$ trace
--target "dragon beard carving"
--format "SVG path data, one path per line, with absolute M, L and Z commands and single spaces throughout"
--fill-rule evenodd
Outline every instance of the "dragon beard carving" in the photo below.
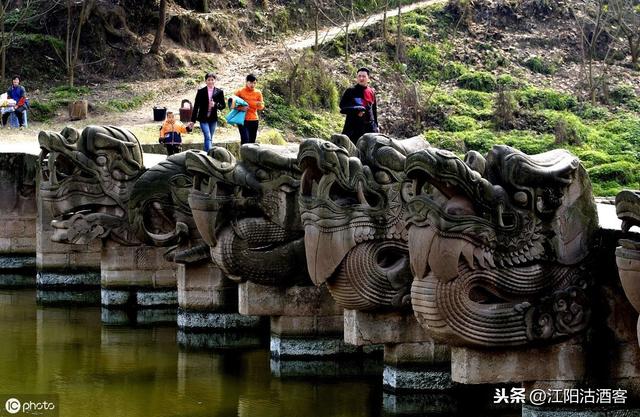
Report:
M 576 157 L 562 149 L 533 156 L 528 156 L 507 146 L 495 146 L 484 159 L 478 152 L 469 152 L 464 162 L 450 152 L 432 148 L 415 153 L 407 158 L 406 172 L 413 185 L 414 196 L 408 200 L 408 230 L 411 264 L 414 280 L 411 292 L 413 309 L 419 322 L 435 339 L 459 346 L 505 347 L 550 342 L 577 334 L 588 326 L 591 308 L 587 292 L 590 282 L 585 260 L 589 253 L 592 237 L 598 225 L 596 209 L 588 176 Z
M 186 174 L 183 154 L 175 155 L 148 170 L 143 167 L 142 149 L 136 137 L 127 130 L 111 126 L 88 126 L 81 132 L 72 128 L 64 128 L 61 133 L 41 131 L 38 139 L 42 150 L 40 155 L 42 177 L 40 191 L 43 200 L 50 203 L 53 217 L 52 225 L 55 230 L 52 239 L 59 242 L 85 244 L 96 238 L 108 238 L 122 245 L 139 245 L 143 243 L 165 247 L 183 243 L 189 238 L 198 238 L 187 202 L 188 191 L 191 187 L 191 177 Z
M 195 221 L 206 243 L 210 246 L 212 260 L 234 281 L 249 281 L 264 285 L 277 286 L 306 285 L 310 284 L 304 261 L 304 247 L 303 234 L 296 200 L 300 176 L 294 154 L 280 153 L 258 144 L 246 144 L 241 147 L 241 161 L 237 161 L 230 152 L 220 147 L 214 147 L 209 154 L 191 151 L 187 153 L 187 167 L 195 179 L 189 198 Z
M 299 201 L 302 221 L 304 227 L 307 262 L 311 278 L 316 285 L 326 283 L 335 301 L 344 308 L 360 310 L 397 309 L 410 304 L 409 291 L 412 278 L 409 268 L 404 204 L 402 200 L 405 156 L 416 150 L 428 147 L 428 143 L 421 137 L 398 141 L 379 134 L 366 134 L 354 145 L 344 135 L 334 135 L 329 142 L 310 138 L 301 144 L 298 159 L 303 174 Z

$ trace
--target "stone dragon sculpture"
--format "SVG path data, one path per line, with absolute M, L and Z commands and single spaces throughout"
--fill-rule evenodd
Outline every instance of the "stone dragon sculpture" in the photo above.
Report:
M 258 284 L 275 286 L 310 285 L 305 262 L 303 234 L 297 203 L 297 196 L 300 180 L 300 172 L 297 167 L 295 153 L 288 151 L 277 151 L 267 146 L 256 144 L 244 144 L 240 151 L 241 160 L 237 160 L 228 150 L 216 146 L 208 153 L 191 151 L 187 153 L 187 169 L 194 177 L 193 187 L 189 196 L 189 201 L 195 221 L 205 241 L 210 246 L 211 259 L 234 281 L 247 280 Z
M 636 190 L 623 190 L 616 195 L 615 203 L 617 216 L 622 222 L 621 228 L 624 233 L 628 232 L 634 226 L 640 227 L 640 191 Z
M 484 157 L 476 152 L 469 152 L 464 161 L 448 151 L 431 148 L 414 153 L 407 158 L 405 172 L 413 186 L 407 214 L 409 250 L 414 279 L 411 292 L 413 309 L 421 325 L 437 340 L 460 346 L 504 347 L 549 342 L 577 334 L 588 326 L 590 317 L 588 258 L 598 222 L 596 209 L 588 176 L 576 157 L 563 150 L 555 150 L 530 157 L 508 146 L 497 145 Z
M 429 146 L 422 136 L 399 141 L 380 134 L 366 134 L 354 146 L 346 136 L 334 135 L 330 141 L 309 138 L 301 144 L 298 161 L 303 174 L 299 200 L 302 222 L 304 228 L 307 263 L 312 280 L 317 286 L 326 283 L 337 304 L 349 309 L 368 310 L 400 308 L 409 304 L 409 293 L 412 277 L 410 273 L 405 224 L 405 206 L 402 198 L 405 175 L 404 166 L 407 155 Z
M 616 213 L 618 217 L 622 222 L 621 227 L 624 238 L 618 240 L 619 246 L 615 249 L 616 263 L 621 284 L 628 299 L 636 311 L 640 312 L 640 283 L 640 240 L 637 233 L 630 232 L 633 227 L 640 227 L 640 191 L 636 190 L 623 190 L 617 194 L 615 201 Z M 637 329 L 638 340 L 640 341 L 640 320 L 639 318 Z
M 60 133 L 41 131 L 38 138 L 41 149 L 41 175 L 40 192 L 43 200 L 51 203 L 54 232 L 52 239 L 61 242 L 81 244 L 97 238 L 108 238 L 122 245 L 137 245 L 174 246 L 198 236 L 187 202 L 188 192 L 191 187 L 191 178 L 185 170 L 185 154 L 175 155 L 149 169 L 144 168 L 142 149 L 136 137 L 126 129 L 110 126 L 89 126 L 80 131 L 67 127 Z

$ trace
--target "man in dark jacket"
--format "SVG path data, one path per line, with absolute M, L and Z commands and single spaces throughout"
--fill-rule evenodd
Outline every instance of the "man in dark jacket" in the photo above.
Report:
M 206 86 L 198 90 L 195 97 L 191 120 L 188 126 L 191 129 L 196 121 L 200 122 L 200 126 L 204 137 L 204 149 L 207 153 L 211 147 L 213 137 L 217 126 L 218 116 L 218 110 L 222 110 L 226 107 L 223 89 L 222 90 L 215 87 L 216 75 L 208 72 L 205 76 Z
M 375 92 L 369 85 L 370 80 L 369 76 L 370 72 L 368 68 L 363 67 L 357 70 L 357 84 L 347 89 L 342 96 L 340 103 L 341 113 L 346 114 L 346 119 L 342 133 L 348 136 L 354 144 L 364 133 L 378 132 L 377 111 Z
M 15 100 L 16 104 L 14 110 L 16 116 L 19 122 L 19 126 L 22 128 L 24 124 L 24 120 L 23 113 L 26 109 L 26 92 L 23 86 L 19 85 L 20 81 L 19 76 L 15 76 L 12 80 L 12 85 L 7 91 L 7 98 Z M 11 113 L 7 112 L 2 115 L 2 123 L 5 127 Z

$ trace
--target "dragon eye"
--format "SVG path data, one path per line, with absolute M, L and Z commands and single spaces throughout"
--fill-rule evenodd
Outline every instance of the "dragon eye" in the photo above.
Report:
M 522 206 L 525 206 L 528 202 L 528 197 L 526 193 L 521 191 L 519 191 L 515 193 L 513 197 L 515 201 L 515 202 Z
M 101 166 L 107 165 L 106 164 L 108 160 L 105 156 L 98 156 L 96 159 L 96 163 Z
M 266 171 L 262 169 L 258 169 L 255 174 L 257 179 L 260 180 L 265 180 L 269 179 L 269 175 Z
M 383 171 L 377 171 L 374 176 L 376 181 L 381 184 L 388 184 L 391 182 L 391 178 L 388 173 L 387 173 Z
M 119 169 L 115 169 L 111 172 L 111 176 L 115 179 L 121 181 L 126 180 L 127 178 L 126 174 L 122 171 Z

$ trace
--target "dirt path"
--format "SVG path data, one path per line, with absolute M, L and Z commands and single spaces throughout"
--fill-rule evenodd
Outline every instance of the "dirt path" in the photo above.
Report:
M 90 114 L 86 120 L 71 122 L 62 117 L 46 123 L 32 123 L 25 130 L 0 129 L 0 145 L 10 143 L 34 143 L 40 130 L 60 131 L 65 126 L 73 126 L 79 128 L 92 124 L 109 125 L 117 125 L 133 130 L 142 142 L 155 141 L 155 130 L 159 124 L 153 121 L 153 106 L 165 106 L 171 110 L 178 111 L 183 98 L 191 100 L 195 97 L 196 87 L 187 85 L 186 79 L 163 79 L 159 80 L 136 82 L 132 94 L 152 91 L 157 92 L 156 97 L 134 110 L 123 112 L 113 112 L 106 114 Z M 284 48 L 292 50 L 300 50 L 314 46 L 316 34 L 312 31 L 306 31 L 278 41 L 268 41 L 262 42 L 247 50 L 227 52 L 215 55 L 217 62 L 216 72 L 219 78 L 217 85 L 228 95 L 244 84 L 244 78 L 250 71 L 258 75 L 267 73 L 275 69 L 281 60 Z M 351 23 L 350 32 L 381 22 L 384 13 L 378 13 Z M 329 42 L 344 32 L 342 27 L 330 27 L 320 32 L 320 43 Z M 430 5 L 443 2 L 446 0 L 426 0 L 402 7 L 402 14 Z M 122 85 L 116 81 L 97 86 L 98 93 L 107 96 Z M 216 136 L 219 140 L 237 136 L 237 129 L 218 129 Z M 185 142 L 202 140 L 199 134 L 186 135 Z M 386 13 L 388 17 L 397 16 L 397 8 Z M 211 57 L 211 54 L 198 53 L 189 54 Z

